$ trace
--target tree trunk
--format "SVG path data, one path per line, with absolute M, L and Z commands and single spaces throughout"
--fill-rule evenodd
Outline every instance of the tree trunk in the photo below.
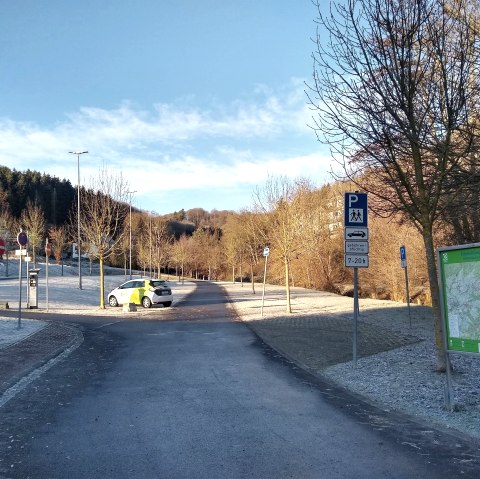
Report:
M 251 264 L 250 262 L 251 276 L 252 290 L 253 294 L 256 294 L 255 287 L 254 275 L 253 262 Z
M 289 263 L 288 259 L 284 259 L 285 269 L 285 277 L 286 297 L 286 310 L 287 314 L 292 312 L 291 308 L 290 289 L 290 281 L 289 276 L 290 278 L 289 269 Z
M 432 304 L 432 309 L 434 325 L 434 332 L 436 356 L 436 370 L 439 372 L 446 372 L 446 356 L 443 343 L 443 327 L 439 301 L 440 293 L 439 289 L 436 262 L 435 251 L 433 243 L 432 227 L 424 227 L 422 232 L 425 248 L 426 257 Z

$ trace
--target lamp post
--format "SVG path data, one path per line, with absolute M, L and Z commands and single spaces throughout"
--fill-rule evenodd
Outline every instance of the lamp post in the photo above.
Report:
M 130 196 L 129 209 L 130 207 L 129 214 L 129 279 L 132 279 L 132 195 L 137 192 L 136 190 L 134 191 L 129 191 L 128 193 Z
M 78 235 L 77 238 L 78 265 L 79 285 L 79 289 L 82 289 L 82 285 L 81 262 L 81 258 L 80 235 L 80 170 L 79 161 L 80 155 L 88 153 L 88 151 L 77 152 L 75 151 L 71 151 L 68 153 L 77 155 L 77 161 L 78 181 L 77 204 Z

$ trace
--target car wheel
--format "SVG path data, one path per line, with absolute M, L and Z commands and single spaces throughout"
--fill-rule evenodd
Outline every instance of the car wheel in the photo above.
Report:
M 118 306 L 118 302 L 115 296 L 110 296 L 108 300 L 110 306 L 112 307 L 116 307 Z
M 164 305 L 162 306 L 166 307 L 170 307 L 172 303 L 173 302 L 169 301 L 162 304 Z
M 147 297 L 144 297 L 142 300 L 142 306 L 145 308 L 150 308 L 152 304 L 151 300 Z

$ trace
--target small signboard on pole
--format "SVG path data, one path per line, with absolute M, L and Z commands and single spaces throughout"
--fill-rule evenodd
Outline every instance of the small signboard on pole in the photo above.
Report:
M 401 267 L 406 269 L 407 265 L 406 246 L 401 246 L 400 249 L 400 250 Z
M 400 253 L 401 267 L 404 269 L 405 273 L 406 294 L 406 298 L 408 310 L 409 318 L 409 326 L 411 329 L 411 312 L 410 303 L 409 290 L 408 277 L 407 258 L 406 247 L 402 245 L 401 247 L 400 245 Z
M 263 255 L 265 258 L 264 272 L 263 283 L 262 297 L 261 312 L 261 317 L 263 317 L 264 302 L 265 294 L 266 277 L 267 271 L 268 258 L 269 254 L 270 251 L 268 246 L 265 246 L 263 251 Z

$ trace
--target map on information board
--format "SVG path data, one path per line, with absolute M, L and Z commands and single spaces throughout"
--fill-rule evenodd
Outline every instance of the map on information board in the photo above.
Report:
M 456 247 L 442 248 L 438 250 L 443 296 L 443 305 L 444 317 L 447 335 L 447 348 L 451 350 L 480 353 L 480 245 L 467 245 Z

